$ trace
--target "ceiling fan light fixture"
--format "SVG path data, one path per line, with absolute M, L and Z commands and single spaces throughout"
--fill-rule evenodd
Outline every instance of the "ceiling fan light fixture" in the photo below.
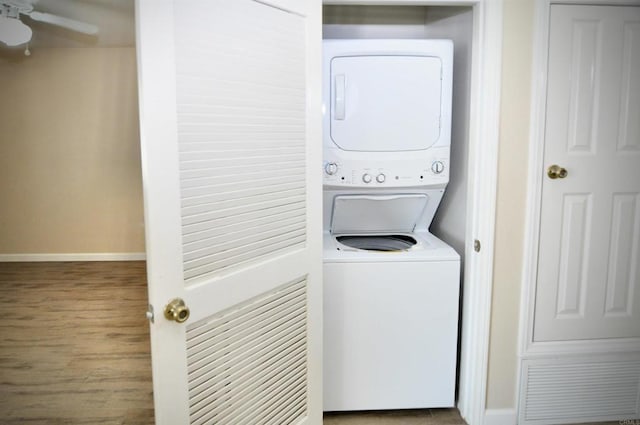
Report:
M 18 19 L 5 16 L 0 16 L 0 41 L 10 47 L 19 46 L 28 43 L 32 37 L 32 30 Z

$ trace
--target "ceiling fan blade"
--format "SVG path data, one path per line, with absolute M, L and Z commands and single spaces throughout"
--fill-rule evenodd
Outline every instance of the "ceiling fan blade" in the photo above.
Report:
M 98 33 L 98 27 L 94 25 L 79 21 L 47 13 L 33 11 L 27 14 L 34 20 L 47 23 L 66 28 L 78 32 L 90 35 L 94 35 Z

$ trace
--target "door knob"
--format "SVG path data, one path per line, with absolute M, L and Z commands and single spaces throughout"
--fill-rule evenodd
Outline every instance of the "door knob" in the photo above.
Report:
M 552 179 L 556 179 L 560 178 L 561 179 L 566 177 L 568 173 L 566 169 L 555 164 L 553 165 L 552 165 L 548 168 L 547 173 L 548 177 Z
M 190 315 L 190 311 L 182 299 L 176 298 L 171 301 L 165 308 L 164 312 L 165 316 L 168 320 L 172 320 L 178 323 L 183 323 L 188 319 Z

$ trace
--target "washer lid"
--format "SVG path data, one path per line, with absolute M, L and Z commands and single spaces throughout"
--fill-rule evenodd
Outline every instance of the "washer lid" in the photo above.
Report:
M 331 233 L 336 234 L 369 234 L 392 233 L 410 233 L 414 231 L 416 224 L 423 214 L 429 198 L 426 194 L 402 194 L 398 195 L 339 195 L 334 198 L 331 225 Z
M 442 102 L 442 62 L 440 58 L 427 56 L 371 56 L 334 57 L 330 65 L 331 109 L 330 133 L 332 141 L 341 149 L 349 151 L 375 152 L 412 151 L 428 149 L 440 138 L 440 126 Z

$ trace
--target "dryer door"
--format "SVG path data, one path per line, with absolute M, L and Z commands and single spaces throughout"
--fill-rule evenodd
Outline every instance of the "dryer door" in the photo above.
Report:
M 440 134 L 442 83 L 442 63 L 439 57 L 421 56 L 381 56 L 354 56 L 336 57 L 331 60 L 330 70 L 331 74 L 331 137 L 334 143 L 343 150 L 354 151 L 411 151 L 427 149 L 439 140 Z

